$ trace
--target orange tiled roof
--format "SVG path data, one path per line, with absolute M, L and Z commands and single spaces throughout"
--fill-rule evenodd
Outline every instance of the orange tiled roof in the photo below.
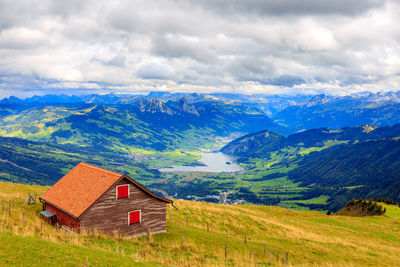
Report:
M 80 163 L 63 177 L 46 192 L 40 198 L 67 212 L 76 217 L 78 217 L 88 208 L 108 189 L 123 175 L 103 169 L 84 163 Z

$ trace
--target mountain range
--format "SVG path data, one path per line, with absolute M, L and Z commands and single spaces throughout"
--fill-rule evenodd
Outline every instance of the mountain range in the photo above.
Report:
M 222 148 L 221 151 L 228 154 L 239 156 L 261 156 L 273 151 L 281 149 L 288 146 L 294 147 L 301 146 L 306 148 L 315 147 L 323 147 L 327 141 L 332 140 L 347 143 L 361 142 L 371 140 L 378 140 L 388 138 L 400 137 L 400 124 L 395 124 L 397 125 L 382 127 L 378 127 L 374 125 L 366 125 L 354 127 L 346 127 L 341 129 L 335 130 L 326 127 L 322 128 L 306 130 L 287 136 L 267 130 L 265 130 L 255 133 L 248 134 L 234 140 Z
M 101 146 L 107 149 L 114 149 L 125 150 L 134 147 L 152 149 L 159 151 L 181 147 L 195 147 L 211 140 L 216 136 L 228 136 L 233 133 L 241 133 L 267 128 L 277 129 L 281 128 L 262 112 L 254 108 L 237 103 L 228 104 L 219 100 L 205 99 L 190 102 L 186 97 L 181 97 L 176 100 L 166 100 L 150 98 L 142 99 L 130 104 L 99 104 L 78 102 L 74 103 L 52 103 L 30 102 L 32 98 L 23 103 L 6 103 L 0 104 L 0 114 L 2 113 L 0 124 L 0 135 L 10 137 L 17 137 L 37 141 L 44 141 L 58 144 L 71 143 L 81 145 Z M 42 97 L 46 100 L 50 97 Z M 181 145 L 185 139 L 185 144 Z
M 146 95 L 95 94 L 79 96 L 55 95 L 36 96 L 25 99 L 11 97 L 0 100 L 0 164 L 2 168 L 0 179 L 15 182 L 42 184 L 52 184 L 72 166 L 82 160 L 111 169 L 127 173 L 150 187 L 158 188 L 167 194 L 182 198 L 194 197 L 207 200 L 218 199 L 220 192 L 228 192 L 231 203 L 239 201 L 264 204 L 277 204 L 288 207 L 337 210 L 351 197 L 390 197 L 399 201 L 397 177 L 398 162 L 397 151 L 400 132 L 400 92 L 378 93 L 367 92 L 349 96 L 301 95 L 290 96 L 278 95 L 200 94 L 153 92 Z M 156 169 L 173 165 L 197 165 L 201 149 L 214 150 L 225 144 L 221 152 L 238 156 L 238 162 L 247 170 L 238 174 L 162 174 Z
M 259 94 L 253 95 L 217 93 L 211 94 L 156 92 L 152 92 L 146 95 L 129 95 L 113 94 L 99 95 L 95 94 L 78 96 L 60 95 L 54 95 L 34 96 L 23 100 L 16 97 L 11 97 L 0 100 L 0 115 L 8 114 L 14 109 L 21 109 L 36 105 L 75 104 L 81 103 L 103 105 L 137 105 L 141 102 L 146 103 L 142 111 L 148 110 L 147 102 L 150 101 L 149 105 L 158 105 L 159 112 L 164 107 L 159 103 L 176 103 L 183 99 L 187 105 L 186 112 L 190 105 L 200 105 L 207 109 L 209 103 L 228 105 L 240 105 L 250 110 L 259 112 L 281 127 L 272 127 L 278 132 L 285 135 L 295 133 L 302 130 L 324 127 L 335 129 L 370 124 L 381 126 L 391 125 L 400 123 L 399 111 L 400 107 L 400 92 L 384 92 L 376 93 L 366 92 L 343 96 L 313 95 L 267 95 Z M 272 130 L 269 125 L 263 129 Z M 170 112 L 168 108 L 164 111 Z

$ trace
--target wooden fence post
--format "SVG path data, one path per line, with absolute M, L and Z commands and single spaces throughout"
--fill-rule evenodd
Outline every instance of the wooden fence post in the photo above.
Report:
M 9 218 L 11 215 L 11 200 L 9 203 Z
M 151 242 L 151 229 L 149 228 L 147 228 L 147 234 L 148 244 L 152 243 Z
M 120 228 L 118 228 L 118 241 L 121 241 L 121 237 Z
M 282 260 L 282 265 L 284 265 L 284 258 L 282 256 L 281 262 Z
M 184 234 L 182 231 L 182 236 L 181 245 L 181 249 L 183 249 L 184 238 Z
M 265 243 L 264 246 L 264 254 L 266 254 L 267 250 L 267 243 Z
M 253 251 L 251 248 L 250 253 L 250 261 L 252 259 L 252 255 Z
M 247 235 L 245 235 L 244 238 L 244 243 L 247 244 Z
M 288 252 L 286 252 L 286 264 L 288 264 Z
M 28 196 L 23 205 L 24 205 L 28 203 L 29 204 L 31 196 L 29 192 L 28 195 Z
M 207 221 L 207 232 L 209 232 L 209 223 Z
M 23 225 L 25 225 L 25 212 L 23 212 Z
M 225 244 L 225 259 L 227 259 L 227 244 Z

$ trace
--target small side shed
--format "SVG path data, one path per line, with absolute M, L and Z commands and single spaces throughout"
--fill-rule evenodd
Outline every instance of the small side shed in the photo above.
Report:
M 52 224 L 50 225 L 55 225 L 56 223 L 56 214 L 48 210 L 43 210 L 45 211 L 40 212 L 42 219 L 47 223 Z
M 121 174 L 107 170 L 85 163 L 80 163 L 63 177 L 53 186 L 39 198 L 44 206 L 42 210 L 55 214 L 55 221 L 59 224 L 72 228 L 76 232 L 96 230 L 106 234 L 112 234 L 118 231 L 124 236 L 136 236 L 145 234 L 149 228 L 153 234 L 157 233 L 166 232 L 166 205 L 173 201 L 155 194 L 125 174 Z

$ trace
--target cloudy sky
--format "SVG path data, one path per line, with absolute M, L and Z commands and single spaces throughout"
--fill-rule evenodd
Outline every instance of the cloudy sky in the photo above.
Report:
M 184 92 L 226 92 L 282 94 L 303 93 L 317 93 L 344 94 L 367 90 L 374 91 L 399 90 L 400 83 L 400 1 L 392 0 L 238 0 L 202 0 L 184 1 L 160 0 L 132 1 L 38 0 L 0 0 L 0 97 L 12 95 L 23 96 L 48 93 L 90 93 L 94 92 L 139 93 L 155 90 L 166 90 Z

